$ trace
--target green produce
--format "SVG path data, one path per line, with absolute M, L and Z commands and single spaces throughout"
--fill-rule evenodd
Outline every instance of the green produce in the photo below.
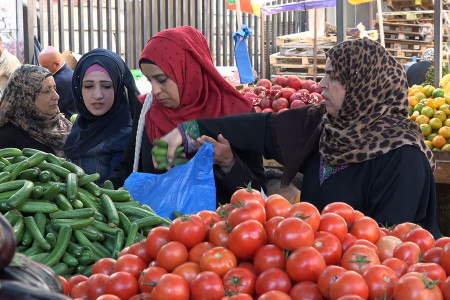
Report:
M 157 139 L 155 139 L 154 144 L 154 148 L 153 146 L 151 153 L 155 156 L 155 160 L 158 164 L 158 170 L 164 170 L 168 167 L 170 166 L 174 166 L 187 163 L 188 159 L 184 157 L 181 156 L 184 150 L 184 149 L 183 145 L 177 148 L 175 153 L 175 157 L 172 163 L 169 163 L 167 159 L 167 154 L 168 146 L 167 142 Z

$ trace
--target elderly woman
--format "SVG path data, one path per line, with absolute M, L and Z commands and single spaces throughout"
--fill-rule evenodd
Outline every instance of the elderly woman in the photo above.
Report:
M 60 114 L 58 106 L 59 95 L 57 94 L 55 82 L 51 73 L 46 69 L 42 67 L 33 65 L 23 65 L 14 71 L 8 82 L 1 100 L 0 113 L 0 148 L 13 147 L 21 149 L 26 148 L 32 148 L 59 155 L 63 154 L 62 150 L 67 137 L 71 129 L 72 124 Z
M 77 64 L 72 81 L 72 91 L 77 109 L 79 113 L 64 147 L 65 154 L 69 160 L 79 165 L 89 174 L 96 173 L 101 174 L 98 182 L 102 182 L 112 174 L 114 168 L 120 161 L 131 132 L 132 118 L 137 101 L 138 91 L 133 77 L 128 67 L 119 55 L 109 50 L 99 48 L 86 53 Z
M 329 203 L 340 201 L 345 202 L 381 224 L 393 225 L 405 222 L 417 223 L 428 230 L 436 237 L 441 236 L 436 221 L 436 196 L 433 172 L 435 165 L 432 153 L 425 144 L 419 126 L 408 118 L 407 82 L 403 67 L 376 41 L 365 38 L 340 43 L 327 52 L 326 74 L 319 85 L 323 90 L 324 101 L 319 104 L 291 110 L 278 114 L 237 115 L 215 119 L 200 119 L 183 124 L 161 139 L 169 142 L 168 159 L 173 159 L 175 148 L 185 140 L 193 140 L 192 137 L 203 135 L 197 142 L 213 141 L 212 137 L 222 134 L 229 142 L 233 148 L 257 151 L 269 158 L 274 158 L 286 167 L 281 182 L 286 186 L 299 171 L 304 174 L 301 192 L 302 201 L 313 203 L 320 211 Z

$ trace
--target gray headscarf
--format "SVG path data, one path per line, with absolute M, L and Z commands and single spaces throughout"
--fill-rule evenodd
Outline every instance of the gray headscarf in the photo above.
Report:
M 423 53 L 421 57 L 421 61 L 426 61 L 433 62 L 434 60 L 434 48 L 427 48 Z

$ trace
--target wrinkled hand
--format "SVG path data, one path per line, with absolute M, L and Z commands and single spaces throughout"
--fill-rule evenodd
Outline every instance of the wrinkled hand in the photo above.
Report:
M 182 138 L 181 134 L 178 129 L 179 128 L 174 128 L 173 130 L 164 136 L 159 139 L 165 141 L 168 143 L 167 157 L 168 162 L 173 162 L 175 155 L 176 148 L 182 145 Z M 155 159 L 154 155 L 152 153 L 152 159 L 154 167 L 157 168 L 158 164 Z M 167 168 L 170 169 L 170 167 Z
M 208 136 L 204 135 L 196 140 L 201 146 L 206 141 L 212 144 L 214 148 L 214 155 L 213 153 L 214 164 L 220 166 L 222 170 L 226 173 L 230 171 L 233 166 L 235 161 L 234 157 L 229 141 L 225 138 L 224 138 L 222 134 L 219 134 L 216 140 Z

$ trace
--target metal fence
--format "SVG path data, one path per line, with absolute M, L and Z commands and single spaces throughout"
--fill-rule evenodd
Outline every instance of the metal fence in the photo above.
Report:
M 189 25 L 201 31 L 205 36 L 209 44 L 214 62 L 218 66 L 234 66 L 234 43 L 232 35 L 237 29 L 236 11 L 227 10 L 225 0 L 25 0 L 16 0 L 18 29 L 18 35 L 24 38 L 24 62 L 31 62 L 34 52 L 33 41 L 35 36 L 43 47 L 51 45 L 62 51 L 68 50 L 81 54 L 98 47 L 107 48 L 121 55 L 131 69 L 137 68 L 140 54 L 148 39 L 161 30 L 184 25 Z M 270 78 L 269 55 L 276 52 L 275 37 L 306 30 L 306 12 L 285 12 L 269 16 L 259 17 L 245 13 L 242 14 L 242 23 L 253 29 L 253 35 L 249 38 L 248 47 L 252 65 L 260 77 Z M 271 4 L 283 4 L 297 2 L 293 0 L 277 0 Z

